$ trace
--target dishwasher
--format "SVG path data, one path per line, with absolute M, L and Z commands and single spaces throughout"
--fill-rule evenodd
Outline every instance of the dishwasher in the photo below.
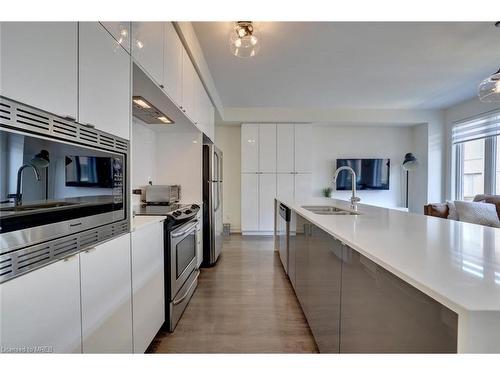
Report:
M 276 232 L 277 238 L 277 245 L 281 262 L 283 265 L 286 274 L 288 274 L 289 264 L 289 241 L 290 229 L 291 211 L 288 207 L 281 203 L 280 202 L 279 209 L 279 216 L 277 216 L 277 228 Z

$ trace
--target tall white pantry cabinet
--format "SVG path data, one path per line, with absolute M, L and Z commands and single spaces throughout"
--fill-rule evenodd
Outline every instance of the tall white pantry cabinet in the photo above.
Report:
M 241 126 L 241 225 L 243 234 L 272 234 L 274 230 L 274 200 L 276 196 L 289 201 L 299 201 L 311 195 L 311 124 L 273 123 L 248 123 Z

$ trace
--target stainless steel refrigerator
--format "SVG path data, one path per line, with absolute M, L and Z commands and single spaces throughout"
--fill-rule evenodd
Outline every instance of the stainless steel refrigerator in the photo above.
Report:
M 203 266 L 211 266 L 215 264 L 222 250 L 222 234 L 223 230 L 222 217 L 222 208 L 223 176 L 222 172 L 223 160 L 223 156 L 221 151 L 213 145 L 203 145 L 203 240 L 204 249 L 203 254 Z

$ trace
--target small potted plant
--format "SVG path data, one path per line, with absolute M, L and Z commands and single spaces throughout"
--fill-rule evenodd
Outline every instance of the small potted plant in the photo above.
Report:
M 331 195 L 333 191 L 333 188 L 331 187 L 327 187 L 322 190 L 323 194 L 324 197 L 331 198 Z

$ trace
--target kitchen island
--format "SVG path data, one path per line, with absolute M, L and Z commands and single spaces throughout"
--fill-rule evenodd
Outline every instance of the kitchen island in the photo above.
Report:
M 325 198 L 314 198 L 302 203 L 296 203 L 276 200 L 277 207 L 282 203 L 292 210 L 289 238 L 288 274 L 321 352 L 453 352 L 500 353 L 500 230 L 487 227 L 360 204 L 353 210 L 349 202 Z M 322 214 L 313 212 L 303 206 L 333 206 L 353 214 Z M 277 222 L 281 219 L 277 210 Z

